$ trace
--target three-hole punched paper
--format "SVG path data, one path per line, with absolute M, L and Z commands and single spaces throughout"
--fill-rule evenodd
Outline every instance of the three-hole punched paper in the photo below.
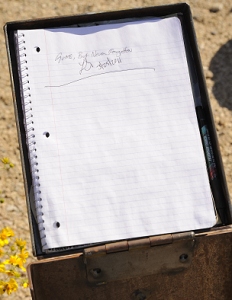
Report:
M 216 221 L 215 214 L 194 102 L 180 20 L 176 16 L 163 19 L 149 19 L 82 27 L 23 30 L 17 30 L 18 52 L 18 60 L 21 66 L 20 75 L 23 110 L 29 157 L 33 182 L 37 220 L 44 251 L 53 248 L 125 239 L 213 227 Z

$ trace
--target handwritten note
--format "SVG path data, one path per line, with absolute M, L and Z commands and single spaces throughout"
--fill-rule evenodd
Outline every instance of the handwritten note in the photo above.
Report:
M 40 236 L 45 249 L 132 238 L 211 227 L 215 222 L 215 217 L 201 139 L 197 122 L 180 21 L 175 17 L 161 20 L 154 19 L 115 24 L 108 24 L 95 26 L 19 31 L 25 35 L 27 57 L 37 157 L 43 214 L 42 218 L 46 236 Z M 38 175 L 32 167 L 33 179 Z
M 80 75 L 85 71 L 87 72 L 95 69 L 102 70 L 108 69 L 116 64 L 118 64 L 122 63 L 121 55 L 126 54 L 132 52 L 132 49 L 127 49 L 129 48 L 125 47 L 120 50 L 110 49 L 106 51 L 97 51 L 95 50 L 90 53 L 88 52 L 80 52 L 76 55 L 71 53 L 72 54 L 64 54 L 61 52 L 56 56 L 55 60 L 59 63 L 65 63 L 67 60 L 70 61 L 78 60 L 78 64 L 80 65 Z M 97 63 L 94 62 L 95 58 L 99 59 L 98 60 Z

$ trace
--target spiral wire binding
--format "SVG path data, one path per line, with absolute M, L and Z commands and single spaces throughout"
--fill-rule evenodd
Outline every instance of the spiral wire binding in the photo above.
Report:
M 47 244 L 45 240 L 46 238 L 42 207 L 43 209 L 42 200 L 40 187 L 39 176 L 39 171 L 36 152 L 36 145 L 35 134 L 33 133 L 34 129 L 33 115 L 32 108 L 32 96 L 30 92 L 29 72 L 27 64 L 26 53 L 26 48 L 25 35 L 22 33 L 18 35 L 18 48 L 20 64 L 21 88 L 21 92 L 23 101 L 24 119 L 25 117 L 24 124 L 27 137 L 27 144 L 29 152 L 29 157 L 31 169 L 32 178 L 35 201 L 35 204 L 37 220 L 38 227 L 40 234 L 43 249 L 45 249 Z

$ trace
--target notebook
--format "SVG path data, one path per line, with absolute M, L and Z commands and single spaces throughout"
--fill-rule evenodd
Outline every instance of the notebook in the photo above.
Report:
M 153 18 L 104 23 L 100 25 L 92 24 L 81 27 L 65 27 L 45 29 L 20 30 L 16 32 L 17 53 L 19 65 L 22 105 L 33 186 L 36 215 L 43 251 L 48 251 L 63 247 L 77 246 L 119 240 L 213 227 L 216 221 L 215 214 L 195 107 L 180 19 L 175 16 L 163 19 Z

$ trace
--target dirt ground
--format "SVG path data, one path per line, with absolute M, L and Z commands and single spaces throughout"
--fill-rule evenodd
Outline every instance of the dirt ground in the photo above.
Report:
M 188 2 L 191 8 L 194 20 L 195 28 L 209 95 L 211 103 L 221 150 L 229 190 L 232 195 L 232 111 L 232 17 L 232 0 L 223 0 L 219 1 L 207 0 L 193 0 Z M 3 29 L 0 32 L 0 158 L 8 156 L 16 166 L 8 172 L 0 169 L 0 185 L 1 197 L 5 198 L 5 203 L 0 205 L 0 227 L 9 226 L 15 230 L 16 235 L 27 240 L 30 253 L 31 253 L 30 238 L 25 201 L 24 187 L 15 122 L 10 79 L 9 74 Z M 138 7 L 153 6 L 180 2 L 184 1 L 132 0 L 128 1 L 116 0 L 107 1 L 107 0 L 90 1 L 54 0 L 47 1 L 23 0 L 0 0 L 0 24 L 2 28 L 6 22 L 17 20 L 21 20 L 55 16 L 125 9 Z M 30 299 L 29 290 L 21 290 L 14 295 L 13 293 L 8 299 Z M 31 257 L 30 261 L 35 259 Z

